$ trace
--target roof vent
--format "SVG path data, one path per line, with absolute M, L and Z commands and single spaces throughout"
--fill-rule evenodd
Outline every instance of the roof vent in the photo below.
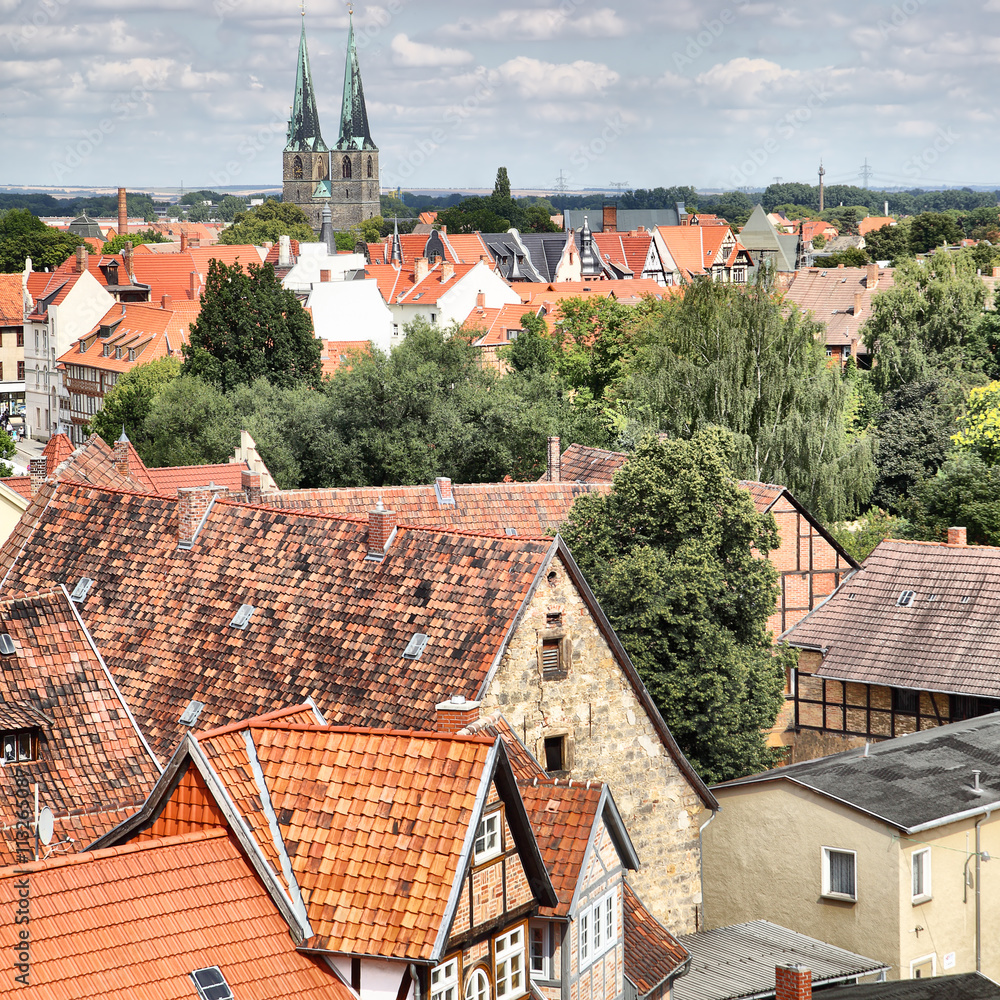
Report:
M 181 725 L 190 726 L 194 726 L 197 722 L 204 707 L 204 703 L 196 700 L 192 700 L 182 714 L 179 720 Z
M 242 604 L 230 624 L 230 627 L 242 630 L 245 629 L 255 609 L 253 605 Z
M 928 602 L 933 602 L 937 600 L 937 594 L 935 593 L 931 593 L 933 594 L 929 594 L 927 598 Z
M 79 603 L 83 602 L 86 598 L 94 582 L 91 578 L 86 577 L 82 577 L 73 590 L 70 595 L 72 601 Z
M 12 637 L 7 633 L 0 633 L 0 654 L 7 656 L 15 654 L 16 648 Z
M 428 642 L 428 635 L 419 632 L 414 634 L 403 653 L 404 658 L 412 660 L 418 660 L 422 654 Z
M 915 591 L 907 590 L 901 593 L 897 601 L 897 606 L 904 607 L 908 607 L 912 605 L 915 595 Z
M 516 536 L 518 533 L 516 527 L 505 527 L 505 534 L 508 536 Z
M 857 596 L 856 592 L 850 592 L 847 596 L 848 601 L 849 600 L 854 600 Z
M 969 595 L 965 595 L 960 598 L 960 603 L 964 604 L 969 603 L 971 599 Z
M 190 975 L 196 986 L 200 1000 L 234 1000 L 234 996 L 219 967 L 215 966 L 194 971 Z

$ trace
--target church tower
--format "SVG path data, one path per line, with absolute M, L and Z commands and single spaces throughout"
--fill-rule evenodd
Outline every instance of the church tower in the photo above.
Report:
M 287 142 L 283 154 L 283 201 L 294 203 L 304 210 L 314 230 L 320 230 L 322 209 L 330 197 L 330 154 L 321 134 L 307 51 L 303 12 L 294 98 L 291 117 L 288 124 Z
M 351 15 L 349 31 L 339 138 L 331 154 L 330 174 L 331 209 L 334 228 L 341 232 L 364 220 L 380 215 L 379 150 L 371 139 Z

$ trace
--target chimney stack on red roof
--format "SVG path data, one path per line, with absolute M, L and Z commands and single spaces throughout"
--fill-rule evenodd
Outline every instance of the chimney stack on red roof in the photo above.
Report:
M 385 509 L 380 502 L 377 508 L 369 511 L 369 522 L 367 546 L 367 559 L 382 561 L 397 528 L 397 516 L 394 511 Z
M 130 473 L 129 464 L 129 441 L 123 428 L 122 435 L 115 442 L 113 446 L 113 461 L 116 471 L 121 475 L 128 478 Z
M 442 263 L 441 277 L 442 283 L 446 282 L 454 276 L 454 266 L 453 262 L 447 260 L 443 260 Z
M 546 481 L 551 482 L 561 482 L 561 463 L 560 440 L 559 436 L 549 436 L 548 440 Z
M 170 295 L 166 293 L 161 296 L 161 308 L 167 310 L 172 308 L 172 299 Z
M 441 235 L 447 235 L 447 225 L 443 225 L 439 227 Z
M 617 205 L 605 205 L 603 208 L 603 219 L 602 223 L 604 232 L 609 233 L 617 232 Z
M 447 733 L 457 733 L 480 719 L 480 701 L 467 701 L 463 695 L 454 695 L 447 701 L 436 705 L 436 717 L 435 728 L 438 732 Z
M 854 316 L 857 317 L 862 313 L 864 292 L 859 290 L 854 292 Z
M 48 457 L 44 456 L 29 459 L 29 470 L 31 493 L 32 498 L 37 494 L 47 477 Z
M 123 187 L 118 187 L 118 234 L 121 235 L 127 233 L 128 229 L 127 204 L 126 189 Z
M 877 263 L 872 263 L 867 265 L 866 285 L 869 291 L 877 287 L 879 278 L 879 269 Z
M 811 1000 L 812 994 L 812 975 L 810 970 L 802 965 L 794 963 L 785 966 L 776 966 L 776 983 L 775 1000 Z
M 427 275 L 429 271 L 429 263 L 427 257 L 419 257 L 414 262 L 414 279 L 415 283 L 421 282 Z
M 89 255 L 86 245 L 81 245 L 76 248 L 76 272 L 81 274 L 88 269 L 88 259 Z
M 439 505 L 454 505 L 455 501 L 451 479 L 447 477 L 437 477 L 435 481 L 435 491 L 437 495 Z
M 186 233 L 182 228 L 180 239 L 180 251 L 185 252 L 188 247 L 188 238 Z
M 476 307 L 481 310 L 485 308 L 485 293 L 481 290 L 477 292 Z
M 188 297 L 192 300 L 198 299 L 199 277 L 198 273 L 195 271 L 190 272 Z
M 177 497 L 178 523 L 178 545 L 182 548 L 190 548 L 193 543 L 216 493 L 227 493 L 226 489 L 211 484 L 208 486 L 179 488 Z
M 293 262 L 291 253 L 290 238 L 286 233 L 279 237 L 279 254 L 278 267 L 291 267 Z
M 261 479 L 261 473 L 248 469 L 241 470 L 241 487 L 246 497 L 246 502 L 252 504 L 257 504 L 261 503 L 262 496 Z
M 320 282 L 323 283 L 330 282 L 331 278 L 331 270 L 320 270 Z
M 948 528 L 948 544 L 952 546 L 967 546 L 967 527 L 962 527 L 954 526 Z

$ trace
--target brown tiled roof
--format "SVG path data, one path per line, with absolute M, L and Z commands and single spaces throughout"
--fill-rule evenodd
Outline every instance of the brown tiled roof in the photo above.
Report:
M 241 474 L 250 467 L 244 462 L 207 465 L 181 466 L 156 468 L 142 467 L 142 479 L 150 483 L 154 491 L 161 495 L 176 497 L 178 488 L 206 486 L 213 483 L 217 486 L 224 486 L 230 491 L 237 492 L 241 490 Z
M 826 650 L 819 672 L 826 676 L 876 684 L 1000 698 L 1000 680 L 996 667 L 1000 651 L 1000 548 L 886 540 L 879 544 L 862 565 L 831 597 L 784 634 L 792 646 Z M 901 606 L 899 600 L 906 591 L 913 591 L 912 604 Z
M 276 491 L 265 494 L 262 503 L 284 510 L 297 510 L 336 515 L 351 514 L 366 516 L 379 502 L 396 513 L 401 523 L 501 532 L 511 527 L 521 536 L 539 537 L 557 529 L 564 520 L 577 497 L 596 490 L 603 491 L 606 487 L 568 483 L 528 483 L 513 482 L 496 484 L 464 484 L 452 485 L 455 504 L 442 503 L 434 486 L 386 487 L 362 487 L 349 489 Z
M 614 473 L 628 461 L 628 454 L 580 445 L 573 443 L 566 448 L 561 457 L 560 478 L 563 483 L 610 483 Z
M 47 468 L 53 472 L 61 464 L 72 455 L 75 449 L 69 438 L 64 433 L 60 432 L 52 435 L 46 443 L 42 453 L 48 460 Z
M 848 345 L 859 338 L 860 327 L 871 315 L 871 301 L 873 296 L 894 286 L 894 275 L 892 269 L 879 269 L 876 283 L 869 289 L 866 268 L 822 268 L 814 267 L 797 271 L 785 295 L 787 300 L 795 304 L 805 313 L 811 313 L 816 320 L 826 326 L 826 345 Z M 855 314 L 856 292 L 861 294 L 861 311 Z
M 90 485 L 145 492 L 146 488 L 139 480 L 123 476 L 116 469 L 112 450 L 99 435 L 93 434 L 85 444 L 75 450 L 72 454 L 53 470 L 50 464 L 48 471 L 50 477 L 62 480 L 69 480 Z
M 0 326 L 23 326 L 24 306 L 22 288 L 22 274 L 17 273 L 13 274 L 0 274 Z
M 529 782 L 536 777 L 543 778 L 547 777 L 546 773 L 500 712 L 496 712 L 471 724 L 460 732 L 464 735 L 485 735 L 502 739 L 513 771 L 518 782 Z
M 630 885 L 626 882 L 624 892 L 624 973 L 634 985 L 641 1000 L 668 979 L 677 975 L 690 957 L 689 953 L 680 942 L 661 925 L 646 908 Z
M 783 486 L 752 481 L 740 481 L 740 485 L 749 491 L 758 511 L 767 512 L 786 490 Z
M 31 491 L 31 479 L 29 475 L 19 476 L 13 476 L 0 478 L 0 482 L 16 492 L 24 498 L 30 500 L 32 496 Z
M 354 995 L 323 961 L 297 951 L 284 919 L 236 844 L 222 828 L 203 832 L 43 861 L 0 872 L 0 900 L 9 913 L 16 912 L 21 879 L 30 881 L 30 972 L 28 984 L 9 987 L 25 1000 L 53 1000 L 58 997 L 88 1000 L 118 995 L 172 1000 L 197 996 L 191 972 L 217 965 L 236 997 L 246 1000 L 350 1000 Z M 12 920 L 6 943 L 9 951 L 14 940 Z
M 4 802 L 0 824 L 0 864 L 12 864 L 16 858 L 14 819 L 17 810 L 16 781 L 25 778 L 40 785 L 41 805 L 51 808 L 56 818 L 56 840 L 74 839 L 76 850 L 110 829 L 139 807 L 159 775 L 159 769 L 65 590 L 61 589 L 0 602 L 0 631 L 12 636 L 17 652 L 2 658 L 0 677 L 0 732 L 39 727 L 41 738 L 37 760 L 0 767 L 0 798 Z

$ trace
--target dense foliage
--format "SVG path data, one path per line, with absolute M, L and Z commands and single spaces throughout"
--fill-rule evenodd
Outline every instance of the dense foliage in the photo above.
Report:
M 282 234 L 304 242 L 315 242 L 317 238 L 304 212 L 297 205 L 282 202 L 272 198 L 264 201 L 261 205 L 233 214 L 233 224 L 220 232 L 219 243 L 227 245 L 261 245 L 265 242 L 277 242 Z
M 120 254 L 127 244 L 131 243 L 133 247 L 146 244 L 170 242 L 169 238 L 150 228 L 149 230 L 119 234 L 104 243 L 101 251 L 106 254 Z
M 23 271 L 26 260 L 30 256 L 34 270 L 55 269 L 75 252 L 77 246 L 84 242 L 80 237 L 48 227 L 26 209 L 14 208 L 0 212 L 0 272 L 9 273 Z

